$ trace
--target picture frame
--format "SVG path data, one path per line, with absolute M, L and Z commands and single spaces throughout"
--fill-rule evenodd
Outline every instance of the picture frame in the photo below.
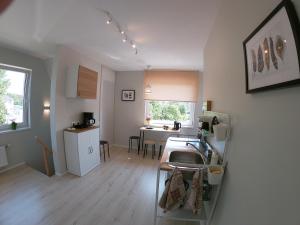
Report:
M 290 0 L 283 0 L 267 17 L 244 41 L 243 46 L 245 62 L 246 86 L 246 93 L 252 93 L 299 84 L 300 84 L 300 43 L 300 27 L 299 22 L 295 8 Z
M 122 90 L 121 96 L 121 100 L 124 101 L 135 101 L 135 90 Z

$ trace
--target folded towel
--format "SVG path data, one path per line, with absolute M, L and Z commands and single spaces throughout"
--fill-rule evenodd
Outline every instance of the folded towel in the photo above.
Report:
M 194 175 L 193 178 L 192 186 L 191 191 L 187 200 L 184 207 L 185 209 L 189 209 L 193 210 L 193 214 L 197 214 L 198 210 L 202 207 L 202 200 L 203 182 L 203 172 L 198 170 Z
M 175 168 L 171 176 L 167 182 L 166 185 L 165 189 L 161 198 L 158 205 L 166 211 L 178 208 L 183 205 L 185 199 L 186 193 L 185 187 L 182 174 L 180 170 L 177 168 Z

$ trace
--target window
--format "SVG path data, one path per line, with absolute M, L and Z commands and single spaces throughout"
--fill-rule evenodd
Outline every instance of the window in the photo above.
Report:
M 14 120 L 17 124 L 17 128 L 30 128 L 29 107 L 29 95 L 30 83 L 31 71 L 26 69 L 11 66 L 0 64 L 0 131 L 11 130 L 11 124 Z
M 168 125 L 172 126 L 173 125 L 175 120 L 181 122 L 182 126 L 187 127 L 193 127 L 194 115 L 195 103 L 191 102 L 168 101 L 162 101 L 150 100 L 146 102 L 145 118 L 150 116 L 151 120 L 151 125 Z

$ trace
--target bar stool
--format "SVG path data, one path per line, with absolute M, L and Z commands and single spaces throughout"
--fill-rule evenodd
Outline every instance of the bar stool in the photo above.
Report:
M 159 152 L 158 159 L 160 159 L 162 152 L 163 148 L 166 144 L 166 141 L 165 140 L 161 140 L 159 143 Z
M 151 145 L 152 147 L 152 159 L 154 159 L 155 149 L 156 142 L 153 140 L 145 140 L 144 143 L 144 151 L 143 156 L 144 158 L 146 154 L 147 156 L 148 145 Z
M 140 137 L 138 136 L 131 136 L 129 137 L 129 141 L 128 154 L 132 149 L 132 141 L 135 140 L 137 141 L 138 150 L 138 154 L 139 154 L 140 148 Z
M 102 146 L 104 158 L 104 161 L 106 161 L 105 152 L 105 145 L 107 145 L 107 149 L 108 157 L 110 158 L 109 143 L 108 141 L 104 140 L 100 140 L 100 156 L 101 154 L 101 146 Z

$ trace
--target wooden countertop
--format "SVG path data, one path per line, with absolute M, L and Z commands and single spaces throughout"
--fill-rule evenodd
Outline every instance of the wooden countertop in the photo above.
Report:
M 80 133 L 84 132 L 98 128 L 100 127 L 98 126 L 90 126 L 92 127 L 82 128 L 77 128 L 79 129 L 75 128 L 66 128 L 64 131 L 75 133 Z

